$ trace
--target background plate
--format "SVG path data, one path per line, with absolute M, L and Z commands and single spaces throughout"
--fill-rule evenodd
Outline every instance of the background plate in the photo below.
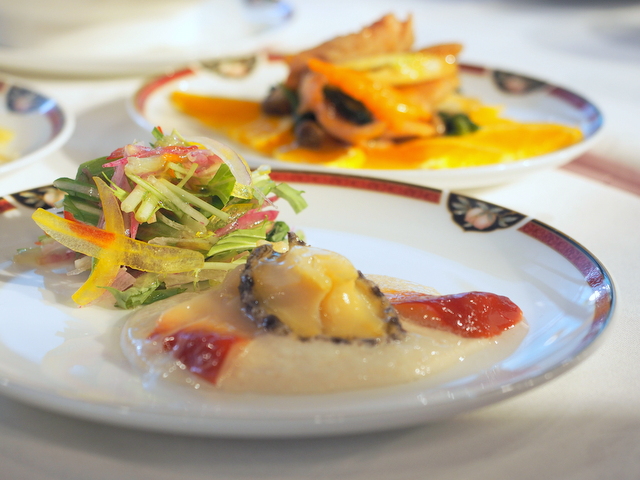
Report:
M 25 41 L 16 45 L 1 40 L 7 32 L 0 30 L 0 66 L 5 70 L 22 73 L 53 74 L 64 77 L 80 76 L 85 77 L 97 76 L 104 77 L 138 74 L 156 74 L 209 59 L 252 52 L 273 42 L 292 15 L 292 7 L 283 1 L 206 0 L 169 0 L 149 2 L 100 2 L 97 6 L 78 2 L 65 6 L 43 4 L 44 12 L 31 12 L 28 6 L 23 18 L 11 6 L 0 19 L 0 28 L 19 30 Z M 56 25 L 58 31 L 45 36 L 44 32 Z M 39 41 L 27 40 L 43 36 Z M 68 12 L 75 7 L 78 11 Z M 18 21 L 24 25 L 21 30 Z
M 509 118 L 526 121 L 554 122 L 575 126 L 582 130 L 585 138 L 580 143 L 549 154 L 509 163 L 469 168 L 434 170 L 381 170 L 325 168 L 327 172 L 355 174 L 408 182 L 439 188 L 458 189 L 489 186 L 513 181 L 535 172 L 561 166 L 587 151 L 595 142 L 601 131 L 603 119 L 599 110 L 593 103 L 573 92 L 545 82 L 509 72 L 461 64 L 462 91 L 466 95 L 478 98 L 487 104 L 504 106 L 504 115 Z M 169 102 L 169 95 L 176 90 L 206 95 L 216 95 L 259 100 L 265 97 L 271 87 L 284 79 L 287 71 L 283 64 L 262 61 L 251 76 L 241 79 L 228 79 L 204 70 L 184 70 L 150 80 L 139 89 L 129 103 L 129 111 L 136 122 L 147 130 L 159 125 L 167 131 L 175 129 L 184 136 L 201 135 L 216 136 L 212 130 L 176 110 Z M 308 170 L 318 170 L 319 165 L 301 164 L 279 161 L 265 156 L 218 135 L 217 138 L 233 145 L 236 150 L 242 153 L 251 165 L 269 164 L 277 168 Z
M 15 159 L 6 163 L 0 163 L 0 174 L 23 167 L 48 155 L 63 146 L 70 137 L 75 127 L 75 119 L 69 112 L 64 110 L 56 101 L 30 89 L 0 80 L 0 128 L 13 132 L 13 138 L 7 146 L 9 152 L 15 154 Z
M 29 218 L 31 207 L 48 205 L 56 200 L 57 192 L 49 187 L 13 195 L 0 201 L 0 298 L 4 310 L 0 320 L 0 391 L 10 397 L 65 414 L 129 427 L 199 435 L 247 437 L 284 437 L 341 434 L 402 427 L 445 418 L 519 394 L 553 378 L 582 360 L 611 318 L 615 295 L 610 277 L 602 265 L 575 241 L 539 222 L 512 211 L 464 196 L 422 187 L 367 178 L 308 172 L 274 172 L 274 177 L 305 190 L 310 207 L 298 216 L 283 205 L 282 216 L 294 229 L 303 229 L 310 244 L 343 253 L 363 272 L 389 275 L 432 286 L 444 293 L 481 290 L 507 295 L 523 309 L 531 329 L 516 352 L 490 369 L 442 383 L 421 381 L 395 387 L 322 395 L 290 396 L 240 395 L 191 391 L 175 385 L 144 385 L 141 376 L 132 370 L 118 347 L 124 312 L 113 309 L 73 307 L 69 296 L 80 285 L 61 272 L 25 269 L 11 263 L 15 249 L 29 245 L 41 232 Z

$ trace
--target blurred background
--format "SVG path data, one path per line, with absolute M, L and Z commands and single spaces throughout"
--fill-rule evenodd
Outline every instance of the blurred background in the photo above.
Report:
M 635 126 L 640 94 L 640 3 L 629 0 L 406 0 L 397 1 L 285 0 L 61 0 L 54 2 L 43 0 L 0 0 L 0 70 L 22 76 L 54 79 L 84 77 L 96 79 L 158 74 L 195 62 L 268 49 L 277 52 L 292 52 L 315 45 L 331 37 L 356 31 L 388 12 L 403 17 L 414 15 L 417 46 L 459 41 L 465 46 L 460 59 L 464 63 L 504 69 L 543 79 L 586 96 L 602 109 L 605 119 L 604 134 L 592 153 L 637 167 L 640 142 Z M 91 103 L 78 95 L 78 109 L 86 109 Z
M 151 135 L 131 117 L 132 98 L 154 79 L 230 57 L 246 57 L 258 52 L 289 53 L 308 48 L 335 36 L 355 32 L 389 12 L 401 18 L 413 15 L 417 47 L 456 41 L 463 44 L 462 63 L 506 70 L 546 81 L 582 95 L 599 107 L 604 116 L 604 130 L 590 152 L 563 167 L 522 178 L 516 182 L 472 191 L 473 196 L 488 204 L 504 205 L 563 232 L 593 252 L 612 273 L 620 297 L 615 317 L 599 350 L 577 368 L 527 394 L 455 419 L 401 431 L 307 441 L 287 440 L 253 441 L 182 437 L 136 431 L 72 419 L 33 408 L 0 395 L 0 478 L 51 480 L 130 478 L 153 480 L 219 478 L 386 480 L 390 479 L 595 480 L 606 478 L 637 480 L 640 469 L 640 393 L 638 363 L 640 296 L 638 288 L 640 192 L 640 1 L 625 0 L 0 0 L 0 91 L 7 106 L 12 84 L 26 105 L 47 106 L 39 111 L 42 122 L 22 128 L 16 123 L 16 134 L 48 139 L 49 127 L 59 135 L 17 168 L 0 172 L 0 197 L 49 184 L 60 176 L 73 176 L 81 162 L 104 155 L 135 140 L 147 141 Z M 417 221 L 413 211 L 403 211 L 409 221 Z

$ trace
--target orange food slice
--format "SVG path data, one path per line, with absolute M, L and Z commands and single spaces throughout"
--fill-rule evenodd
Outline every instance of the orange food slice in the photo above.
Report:
M 545 124 L 539 123 L 521 124 L 513 122 L 509 123 L 489 125 L 465 137 L 465 143 L 490 148 L 500 149 L 510 154 L 515 159 L 523 159 L 546 154 L 572 145 L 580 141 L 582 137 L 581 131 L 577 128 L 554 124 Z
M 359 147 L 333 146 L 316 150 L 311 150 L 295 146 L 285 147 L 274 150 L 274 156 L 279 160 L 300 163 L 320 164 L 327 167 L 344 168 L 363 168 L 366 158 L 364 151 Z
M 369 148 L 365 150 L 367 161 L 364 167 L 375 169 L 432 169 L 459 168 L 493 164 L 508 161 L 512 159 L 509 155 L 502 150 L 494 148 L 489 148 L 465 143 L 456 137 L 439 137 L 435 138 L 411 141 L 387 148 Z
M 177 109 L 193 117 L 214 128 L 219 128 L 224 130 L 246 124 L 258 118 L 261 113 L 261 107 L 259 102 L 219 97 L 215 97 L 192 94 L 180 91 L 172 92 L 171 101 Z
M 276 148 L 293 142 L 295 138 L 293 132 L 293 121 L 292 117 L 261 116 L 256 119 L 242 125 L 227 129 L 227 133 L 229 137 L 262 153 L 269 154 Z

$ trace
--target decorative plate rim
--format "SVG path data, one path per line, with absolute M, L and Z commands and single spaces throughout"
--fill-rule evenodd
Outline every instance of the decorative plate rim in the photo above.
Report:
M 0 163 L 0 175 L 9 172 L 25 167 L 55 152 L 65 145 L 72 135 L 75 130 L 76 122 L 75 116 L 59 102 L 50 96 L 41 93 L 28 86 L 23 85 L 0 77 L 0 92 L 4 93 L 6 90 L 15 88 L 35 97 L 40 101 L 46 102 L 46 109 L 37 113 L 46 119 L 51 128 L 51 134 L 48 140 L 37 148 L 27 153 L 5 163 Z

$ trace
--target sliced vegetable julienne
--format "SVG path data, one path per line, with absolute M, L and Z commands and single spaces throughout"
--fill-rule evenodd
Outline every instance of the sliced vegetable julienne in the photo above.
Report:
M 253 196 L 251 185 L 251 171 L 247 164 L 235 151 L 223 144 L 210 138 L 202 137 L 191 138 L 191 142 L 199 144 L 208 149 L 220 157 L 223 161 L 230 169 L 236 181 L 232 195 L 236 197 L 248 199 Z
M 300 191 L 295 189 L 287 184 L 280 184 L 273 188 L 273 193 L 286 200 L 289 202 L 295 213 L 299 213 L 307 207 L 308 205 L 306 201 L 302 196 Z
M 157 274 L 147 273 L 140 276 L 131 287 L 124 291 L 109 287 L 104 287 L 116 298 L 115 306 L 125 309 L 129 309 L 154 302 L 183 292 L 187 289 L 178 287 L 161 289 L 162 283 Z
M 290 230 L 289 225 L 282 221 L 276 221 L 273 228 L 266 236 L 266 240 L 270 242 L 279 242 L 285 240 Z
M 54 187 L 58 188 L 66 193 L 63 202 L 64 210 L 80 221 L 96 226 L 102 215 L 99 203 L 99 195 L 96 187 L 89 176 L 88 168 L 82 175 L 78 174 L 78 179 L 60 178 L 53 182 Z M 85 167 L 81 166 L 81 169 Z
M 118 274 L 120 269 L 119 259 L 115 256 L 106 256 L 97 261 L 89 277 L 85 282 L 72 296 L 73 301 L 81 306 L 87 305 L 102 296 L 105 292 L 101 287 L 110 286 L 113 282 Z M 93 177 L 99 193 L 105 224 L 104 230 L 119 235 L 125 235 L 125 228 L 118 200 L 104 181 L 97 177 Z
M 150 175 L 147 179 L 148 184 L 152 186 L 154 190 L 158 192 L 158 197 L 166 200 L 164 207 L 169 209 L 169 205 L 175 205 L 175 208 L 170 208 L 173 210 L 185 214 L 195 220 L 200 224 L 205 225 L 209 223 L 209 219 L 186 202 L 163 182 Z M 134 181 L 138 181 L 140 179 L 133 179 Z
M 207 257 L 213 257 L 225 253 L 242 251 L 254 248 L 259 240 L 264 240 L 266 236 L 267 223 L 263 222 L 255 227 L 247 229 L 235 230 L 231 232 L 222 238 L 211 248 L 207 254 Z
M 74 302 L 80 306 L 85 306 L 99 299 L 105 292 L 104 288 L 112 284 L 120 270 L 120 265 L 117 260 L 108 257 L 99 259 L 95 262 L 91 273 L 89 277 L 85 282 L 71 297 Z
M 207 266 L 213 262 L 205 262 L 204 268 L 193 272 L 179 273 L 163 276 L 164 287 L 168 289 L 178 287 L 183 287 L 187 285 L 192 285 L 196 287 L 204 286 L 204 284 L 215 285 L 223 281 L 229 270 L 217 269 L 208 269 Z M 236 264 L 231 267 L 235 268 Z
M 69 194 L 66 194 L 64 200 L 64 210 L 74 218 L 85 223 L 93 225 L 97 225 L 100 220 L 102 213 L 98 203 L 88 202 L 82 199 Z
M 260 166 L 252 174 L 252 181 L 255 188 L 263 192 L 263 195 L 274 194 L 281 198 L 285 199 L 291 206 L 296 214 L 305 209 L 308 205 L 302 195 L 303 191 L 295 189 L 289 185 L 284 183 L 277 184 L 270 178 L 271 169 L 267 166 Z
M 105 230 L 119 234 L 124 235 L 125 231 L 124 223 L 119 203 L 113 192 L 102 179 L 98 177 L 94 177 L 94 181 L 98 189 L 101 204 L 105 223 Z
M 156 220 L 156 213 L 160 207 L 159 200 L 153 193 L 149 192 L 145 197 L 136 211 L 135 217 L 136 221 L 141 222 L 154 223 Z
M 220 166 L 220 167 L 211 180 L 206 184 L 206 193 L 213 197 L 219 202 L 223 208 L 228 203 L 231 198 L 236 181 L 229 167 L 225 164 Z
M 147 192 L 142 185 L 136 184 L 132 191 L 123 199 L 121 206 L 122 211 L 128 213 L 134 212 L 138 207 L 144 198 Z
M 163 178 L 158 180 L 158 182 L 165 186 L 184 201 L 196 206 L 205 211 L 219 218 L 224 221 L 228 221 L 229 219 L 228 215 L 224 212 L 218 209 L 176 185 Z
M 127 157 L 127 161 L 124 167 L 126 174 L 139 176 L 158 173 L 164 171 L 166 162 L 166 155 L 160 154 L 144 157 L 139 157 L 131 156 Z
M 185 186 L 185 185 L 191 178 L 195 173 L 197 169 L 198 165 L 194 162 L 189 169 L 188 171 L 184 172 L 184 168 L 182 174 L 184 175 L 177 185 L 177 187 L 181 188 Z M 172 162 L 170 164 L 171 166 L 175 166 L 176 164 Z M 174 174 L 177 173 L 174 167 Z
M 114 172 L 114 168 L 108 167 L 104 167 L 104 165 L 107 161 L 107 157 L 101 157 L 82 163 L 79 167 L 75 179 L 76 181 L 91 184 L 91 179 L 95 176 L 106 176 L 107 178 L 111 178 Z
M 247 258 L 243 258 L 228 262 L 208 261 L 204 262 L 203 270 L 229 271 L 240 265 L 245 264 Z
M 54 181 L 54 186 L 59 189 L 67 192 L 71 192 L 75 195 L 85 199 L 95 201 L 99 199 L 99 194 L 94 184 L 84 183 L 77 180 L 73 180 L 66 178 L 60 178 Z
M 64 219 L 46 210 L 37 209 L 32 216 L 33 220 L 50 236 L 71 250 L 100 259 L 114 257 L 121 264 L 141 271 L 161 273 L 175 273 L 192 271 L 203 267 L 205 257 L 199 252 L 176 247 L 153 245 L 118 234 L 80 223 L 76 221 Z

